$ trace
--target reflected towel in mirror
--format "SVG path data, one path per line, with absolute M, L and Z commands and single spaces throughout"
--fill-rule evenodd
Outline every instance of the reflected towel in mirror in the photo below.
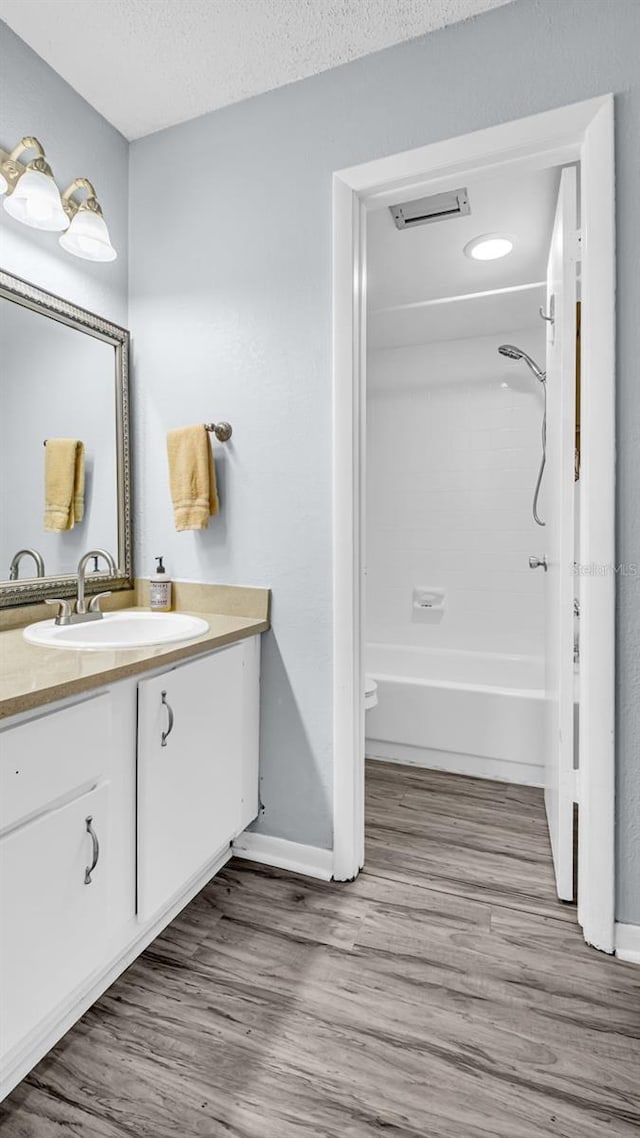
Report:
M 44 530 L 50 532 L 62 532 L 70 530 L 83 519 L 85 482 L 84 444 L 81 440 L 68 438 L 48 438 L 45 447 L 45 495 Z

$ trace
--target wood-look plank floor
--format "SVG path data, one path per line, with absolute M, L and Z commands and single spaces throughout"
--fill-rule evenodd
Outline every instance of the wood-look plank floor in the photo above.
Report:
M 640 1134 L 640 968 L 603 956 L 583 944 L 573 908 L 556 901 L 540 791 L 372 762 L 367 775 L 367 866 L 352 884 L 327 884 L 238 861 L 231 863 L 111 988 L 0 1107 L 1 1138 L 358 1138 L 383 1134 L 404 1138 L 598 1138 Z

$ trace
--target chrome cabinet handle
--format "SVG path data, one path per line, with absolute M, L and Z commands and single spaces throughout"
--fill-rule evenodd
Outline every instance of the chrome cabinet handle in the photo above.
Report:
M 92 842 L 92 860 L 90 865 L 85 868 L 84 884 L 88 885 L 92 883 L 92 874 L 98 863 L 100 852 L 100 848 L 98 838 L 93 826 L 93 817 L 90 815 L 85 818 L 86 832 L 90 835 Z
M 166 697 L 166 691 L 161 691 L 161 702 L 166 707 L 168 715 L 168 723 L 167 730 L 162 732 L 161 737 L 161 746 L 165 747 L 167 744 L 167 740 L 172 731 L 174 723 L 174 713 Z

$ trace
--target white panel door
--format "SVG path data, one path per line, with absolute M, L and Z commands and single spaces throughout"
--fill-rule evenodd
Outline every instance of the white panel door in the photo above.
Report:
M 243 751 L 243 646 L 242 642 L 138 684 L 138 914 L 143 921 L 164 908 L 240 829 L 241 778 Z
M 547 271 L 547 312 L 553 308 L 554 322 L 547 328 L 547 465 L 541 513 L 547 527 L 541 534 L 547 557 L 546 675 L 547 723 L 545 766 L 545 799 L 558 897 L 564 900 L 573 900 L 574 719 L 573 714 L 574 671 L 573 665 L 574 537 L 574 489 L 577 254 L 577 192 L 575 168 L 566 168 L 562 172 Z
M 20 827 L 0 839 L 0 1050 L 4 1055 L 71 995 L 106 959 L 108 948 L 108 876 L 107 872 L 108 784 L 102 784 L 71 802 Z

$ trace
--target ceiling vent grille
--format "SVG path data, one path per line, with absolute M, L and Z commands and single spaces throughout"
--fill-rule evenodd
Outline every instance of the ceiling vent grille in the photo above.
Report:
M 426 197 L 412 201 L 390 206 L 390 210 L 397 228 L 404 229 L 470 214 L 470 207 L 466 187 L 455 190 Z

